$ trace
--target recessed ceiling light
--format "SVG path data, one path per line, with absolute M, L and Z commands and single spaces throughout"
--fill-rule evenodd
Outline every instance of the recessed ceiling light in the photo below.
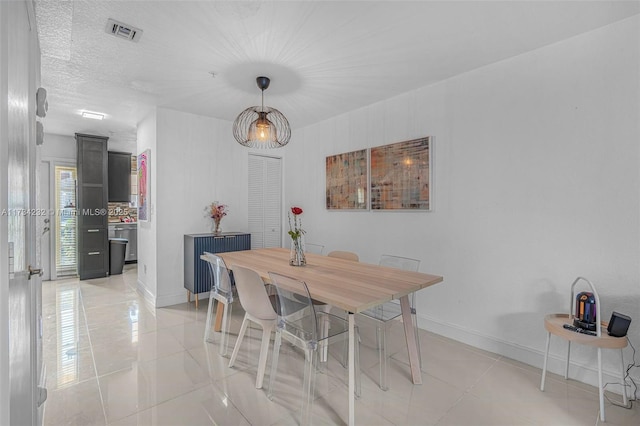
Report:
M 83 118 L 88 118 L 98 120 L 103 120 L 104 116 L 104 114 L 97 113 L 85 111 L 83 111 L 81 115 L 82 115 Z
M 105 30 L 107 33 L 117 37 L 136 42 L 139 40 L 143 32 L 141 29 L 132 26 L 109 18 Z

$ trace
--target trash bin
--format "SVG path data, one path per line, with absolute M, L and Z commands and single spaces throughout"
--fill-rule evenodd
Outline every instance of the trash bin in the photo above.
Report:
M 109 274 L 111 275 L 122 274 L 125 261 L 126 247 L 128 240 L 124 238 L 110 238 L 109 241 Z

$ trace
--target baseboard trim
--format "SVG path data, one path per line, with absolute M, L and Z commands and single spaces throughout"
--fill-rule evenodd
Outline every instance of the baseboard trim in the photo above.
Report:
M 151 308 L 160 308 L 185 303 L 186 301 L 186 290 L 167 295 L 155 296 L 153 294 L 141 280 L 137 280 L 137 291 L 140 293 Z M 196 296 L 197 296 L 199 300 L 205 299 L 209 297 L 209 292 L 205 292 L 196 295 L 192 293 L 191 297 L 192 303 Z
M 152 292 L 150 291 L 142 281 L 138 279 L 137 281 L 137 285 L 136 289 L 138 293 L 142 295 L 145 301 L 150 307 L 155 308 L 156 306 L 156 299 Z
M 156 299 L 156 306 L 157 308 L 170 306 L 179 304 L 186 303 L 187 299 L 187 291 L 186 289 L 176 293 L 171 294 L 158 296 Z M 208 298 L 208 292 L 205 293 L 193 294 L 191 296 L 192 303 L 196 296 L 200 300 Z
M 544 358 L 544 352 L 532 348 L 526 347 L 489 336 L 432 318 L 418 314 L 418 327 L 466 344 L 542 369 Z M 598 388 L 598 372 L 597 367 L 577 363 L 571 359 L 569 373 L 569 378 Z M 613 372 L 603 369 L 603 383 L 612 383 L 607 386 L 606 390 L 622 395 L 622 386 L 615 384 L 620 382 L 620 372 Z M 550 353 L 547 368 L 548 372 L 564 376 L 565 364 L 565 359 L 554 355 Z M 619 359 L 619 355 L 611 350 L 604 350 L 603 354 L 610 352 Z M 635 375 L 631 375 L 637 383 L 640 378 Z M 625 359 L 625 365 L 631 360 Z M 628 394 L 634 390 L 627 390 Z

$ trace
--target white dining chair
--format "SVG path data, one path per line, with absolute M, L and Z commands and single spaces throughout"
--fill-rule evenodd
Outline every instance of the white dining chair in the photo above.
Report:
M 271 283 L 275 286 L 278 298 L 278 316 L 269 383 L 268 396 L 272 400 L 278 365 L 278 360 L 282 337 L 305 352 L 305 362 L 302 397 L 302 416 L 300 424 L 307 425 L 311 423 L 311 412 L 314 396 L 314 386 L 317 367 L 317 354 L 323 342 L 332 342 L 338 338 L 342 339 L 346 344 L 348 340 L 348 322 L 344 319 L 323 311 L 316 309 L 313 303 L 306 283 L 290 277 L 270 272 Z M 355 349 L 356 393 L 359 394 L 360 385 L 359 362 L 359 346 L 356 338 Z M 342 365 L 346 365 L 345 359 Z
M 268 354 L 268 350 L 272 331 L 275 331 L 277 318 L 274 308 L 263 281 L 259 274 L 250 269 L 236 265 L 232 266 L 237 290 L 240 303 L 245 311 L 244 319 L 229 362 L 229 368 L 233 367 L 248 326 L 250 321 L 261 326 L 263 330 L 256 382 L 256 388 L 260 389 L 262 387 Z
M 388 390 L 387 369 L 387 364 L 388 360 L 386 338 L 386 328 L 390 321 L 395 319 L 402 315 L 399 300 L 393 300 L 361 312 L 361 315 L 376 321 L 376 337 L 379 355 L 379 387 L 383 390 Z M 416 259 L 389 255 L 384 255 L 380 256 L 379 265 L 399 269 L 410 271 L 418 271 L 420 261 Z M 409 295 L 412 319 L 414 328 L 420 366 L 422 368 L 422 359 L 420 351 L 420 347 L 419 336 L 415 306 L 415 292 Z
M 219 354 L 223 356 L 227 355 L 227 346 L 229 327 L 233 301 L 233 292 L 232 281 L 229 272 L 223 259 L 215 254 L 204 252 L 203 255 L 207 263 L 211 282 L 208 308 L 204 336 L 204 341 L 213 343 L 212 335 L 212 322 L 214 299 L 220 304 L 224 305 L 221 330 L 221 338 L 219 348 Z

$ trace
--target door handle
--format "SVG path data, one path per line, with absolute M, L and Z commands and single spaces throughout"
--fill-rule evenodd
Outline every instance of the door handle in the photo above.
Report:
M 37 407 L 39 407 L 47 400 L 48 394 L 47 389 L 43 387 L 38 386 L 37 389 Z
M 43 271 L 42 268 L 38 268 L 34 269 L 30 264 L 28 267 L 29 276 L 28 274 L 28 279 L 30 280 L 32 275 L 37 275 L 41 277 L 43 275 Z

